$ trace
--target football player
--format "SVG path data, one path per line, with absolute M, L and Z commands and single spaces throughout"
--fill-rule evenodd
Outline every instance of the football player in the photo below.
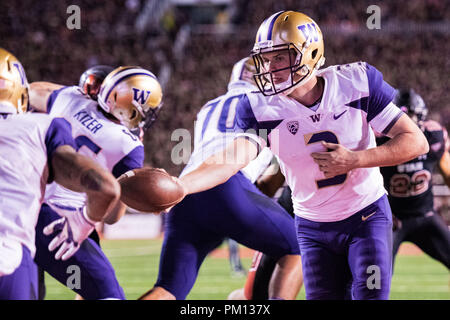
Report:
M 65 87 L 45 82 L 36 82 L 31 84 L 31 103 L 34 109 L 48 113 L 52 116 L 62 117 L 72 124 L 72 132 L 78 152 L 91 158 L 117 177 L 130 170 L 143 167 L 144 155 L 143 143 L 129 130 L 139 127 L 146 129 L 152 125 L 161 107 L 162 91 L 159 82 L 153 73 L 139 67 L 128 66 L 114 69 L 103 81 L 96 102 L 86 95 L 76 86 Z M 56 261 L 52 260 L 47 249 L 49 238 L 39 235 L 36 239 L 37 252 L 35 260 L 39 266 L 66 286 L 69 275 L 66 271 L 69 266 L 76 265 L 80 268 L 81 279 L 79 287 L 74 286 L 73 290 L 85 299 L 125 299 L 124 293 L 117 280 L 112 266 L 98 245 L 91 239 L 83 242 L 80 251 L 70 259 Z M 52 184 L 46 189 L 45 202 L 41 209 L 37 226 L 37 230 L 58 217 L 50 205 L 57 204 L 69 210 L 85 203 L 86 199 L 83 194 L 70 191 L 58 184 Z M 109 224 L 116 223 L 125 212 L 125 205 L 121 201 L 106 218 L 105 222 Z
M 275 202 L 260 192 L 253 183 L 259 171 L 267 166 L 266 156 L 262 154 L 261 162 L 242 171 L 238 171 L 225 183 L 209 190 L 188 196 L 168 213 L 166 223 L 157 282 L 151 290 L 143 295 L 140 299 L 185 299 L 193 286 L 205 257 L 228 237 L 248 247 L 265 253 L 273 257 L 277 264 L 269 289 L 269 299 L 295 299 L 301 286 L 301 271 L 299 251 L 293 223 L 288 214 Z M 227 93 L 207 103 L 198 113 L 194 131 L 194 151 L 181 175 L 183 176 L 194 170 L 208 157 L 224 147 L 227 143 L 235 138 L 236 105 L 246 91 L 257 89 L 248 82 L 251 77 L 252 60 L 246 57 L 235 65 Z M 224 156 L 223 161 L 228 161 Z M 269 163 L 272 157 L 270 153 Z
M 393 258 L 397 254 L 400 244 L 405 241 L 413 242 L 426 253 L 443 264 L 450 270 L 450 231 L 440 215 L 435 212 L 432 189 L 432 174 L 436 164 L 446 183 L 450 187 L 450 165 L 449 142 L 446 130 L 438 122 L 431 120 L 427 120 L 428 109 L 421 96 L 412 89 L 399 89 L 394 102 L 407 113 L 418 125 L 424 133 L 430 146 L 429 152 L 404 163 L 394 166 L 382 167 L 381 172 L 384 178 L 384 184 L 387 191 L 389 200 L 396 222 L 393 237 Z M 380 146 L 389 141 L 389 137 L 378 137 L 377 142 Z
M 244 93 L 236 103 L 236 126 L 245 131 L 224 149 L 207 159 L 196 169 L 181 178 L 188 195 L 210 189 L 226 181 L 254 158 L 262 147 L 268 146 L 279 160 L 281 169 L 292 192 L 296 231 L 302 257 L 306 299 L 345 299 L 349 280 L 352 279 L 353 299 L 388 299 L 391 279 L 392 241 L 392 216 L 379 167 L 399 164 L 428 152 L 429 147 L 426 138 L 416 124 L 393 103 L 395 90 L 383 80 L 382 74 L 368 63 L 360 62 L 319 69 L 324 63 L 324 47 L 322 34 L 316 22 L 300 12 L 282 11 L 269 16 L 259 27 L 252 52 L 257 71 L 254 77 L 261 94 Z M 387 144 L 377 147 L 373 128 L 392 138 Z M 224 163 L 220 160 L 226 156 L 235 160 Z
M 37 269 L 33 259 L 35 252 L 35 227 L 43 197 L 46 183 L 54 181 L 71 190 L 86 193 L 87 203 L 69 212 L 62 218 L 44 228 L 44 232 L 48 235 L 57 232 L 50 244 L 50 250 L 58 249 L 55 256 L 66 259 L 76 252 L 80 244 L 116 203 L 120 196 L 120 186 L 111 174 L 91 160 L 75 151 L 76 146 L 71 134 L 71 126 L 66 120 L 42 114 L 23 114 L 28 108 L 28 84 L 24 70 L 18 60 L 9 52 L 0 48 L 0 191 L 1 204 L 0 211 L 0 299 L 37 299 Z
M 115 69 L 113 67 L 106 65 L 97 65 L 87 69 L 81 76 L 79 80 L 79 86 L 85 95 L 87 95 L 96 101 L 103 81 L 109 73 Z M 141 125 L 134 128 L 130 128 L 129 130 L 138 137 L 143 142 L 144 130 Z
M 89 68 L 83 72 L 83 73 L 80 77 L 78 86 L 79 86 L 84 94 L 90 97 L 97 102 L 97 96 L 100 90 L 100 87 L 103 81 L 109 73 L 115 69 L 113 67 L 105 65 L 98 65 Z M 38 284 L 39 289 L 38 292 L 39 300 L 43 300 L 45 297 L 46 288 L 45 287 L 45 282 L 44 271 L 42 268 L 38 268 L 39 277 Z M 100 246 L 100 238 L 96 229 L 88 236 L 92 239 Z M 60 86 L 54 85 L 55 91 Z M 78 294 L 76 299 L 82 299 Z

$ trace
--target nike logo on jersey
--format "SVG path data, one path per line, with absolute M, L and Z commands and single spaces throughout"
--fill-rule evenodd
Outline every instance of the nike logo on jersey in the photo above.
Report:
M 337 115 L 333 115 L 334 120 L 336 120 L 340 118 L 346 111 L 347 113 L 347 110 L 346 110 L 341 113 Z
M 362 221 L 364 222 L 365 221 L 376 213 L 376 211 L 367 216 L 361 216 Z

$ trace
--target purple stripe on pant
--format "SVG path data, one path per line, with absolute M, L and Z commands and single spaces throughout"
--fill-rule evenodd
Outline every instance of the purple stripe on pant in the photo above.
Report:
M 307 299 L 321 299 L 330 300 L 346 298 L 351 284 L 352 299 L 389 299 L 392 270 L 392 214 L 386 195 L 375 202 L 344 220 L 335 222 L 315 222 L 296 216 L 295 221 L 297 233 L 297 237 L 302 255 L 302 263 L 306 296 Z

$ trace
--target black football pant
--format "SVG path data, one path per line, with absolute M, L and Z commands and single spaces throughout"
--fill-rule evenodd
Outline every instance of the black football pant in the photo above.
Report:
M 393 262 L 398 251 L 400 244 L 405 241 L 409 241 L 415 244 L 424 252 L 433 258 L 439 261 L 449 269 L 450 269 L 450 230 L 440 215 L 434 212 L 428 212 L 425 216 L 402 219 L 393 234 Z

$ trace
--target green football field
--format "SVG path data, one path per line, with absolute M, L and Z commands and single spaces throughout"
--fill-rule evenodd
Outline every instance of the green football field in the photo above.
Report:
M 159 257 L 162 239 L 155 240 L 103 240 L 102 245 L 116 272 L 117 277 L 125 292 L 127 299 L 136 299 L 143 293 L 152 287 L 157 276 Z M 422 254 L 413 256 L 398 256 L 396 260 L 395 271 L 392 281 L 391 299 L 440 299 L 450 300 L 450 282 L 448 270 L 442 265 L 426 255 Z M 232 276 L 227 258 L 208 257 L 200 270 L 199 276 L 195 285 L 187 299 L 205 299 L 218 300 L 226 299 L 230 292 L 243 286 L 245 278 Z M 74 299 L 74 293 L 46 274 L 47 295 L 45 299 L 58 300 Z M 246 270 L 250 266 L 251 258 L 241 258 Z M 297 299 L 305 299 L 303 287 Z

